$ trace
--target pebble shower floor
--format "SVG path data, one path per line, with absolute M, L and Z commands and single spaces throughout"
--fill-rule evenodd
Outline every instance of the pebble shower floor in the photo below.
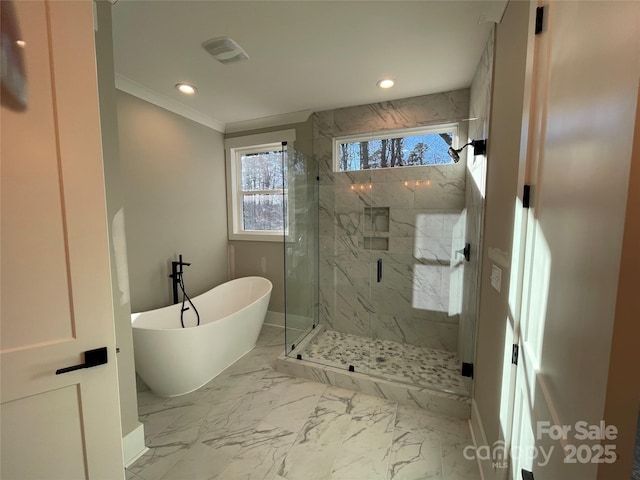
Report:
M 469 395 L 468 390 L 460 373 L 460 365 L 456 353 L 405 344 L 387 340 L 371 339 L 330 330 L 324 330 L 300 352 L 304 360 L 346 369 L 349 365 L 353 365 L 356 372 L 375 375 L 387 379 L 435 389 L 450 393 Z

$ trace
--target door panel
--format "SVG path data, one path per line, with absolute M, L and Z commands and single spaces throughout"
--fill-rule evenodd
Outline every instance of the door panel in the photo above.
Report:
M 11 285 L 11 301 L 2 301 L 2 317 L 15 318 L 22 315 L 26 318 L 38 318 L 41 312 L 41 304 L 34 301 L 33 291 L 48 291 L 49 295 L 47 311 L 54 318 L 72 319 L 69 286 L 66 264 L 66 244 L 63 221 L 60 165 L 58 161 L 53 92 L 51 88 L 39 88 L 33 83 L 37 78 L 43 85 L 51 85 L 51 67 L 48 49 L 34 47 L 47 44 L 47 17 L 44 7 L 17 4 L 17 9 L 22 33 L 29 43 L 25 49 L 29 99 L 28 110 L 21 114 L 2 109 L 2 271 L 3 289 Z M 72 336 L 74 326 L 69 322 L 43 322 L 36 328 L 26 330 L 20 322 L 3 322 L 1 342 L 3 351 L 24 348 L 37 343 L 52 343 Z M 8 141 L 21 139 L 25 141 Z
M 23 38 L 28 90 L 28 107 L 24 112 L 1 109 L 1 187 L 2 203 L 1 282 L 2 478 L 123 478 L 122 453 L 106 217 L 95 60 L 92 2 L 15 2 L 16 15 Z M 107 346 L 109 363 L 56 376 L 57 369 L 84 363 L 83 351 Z
M 5 442 L 3 437 L 2 455 L 3 459 L 2 477 L 7 479 L 30 478 L 50 478 L 71 479 L 86 478 L 84 459 L 80 405 L 77 385 L 70 386 L 2 404 L 1 411 L 2 429 L 11 432 L 24 432 L 20 435 L 13 435 Z M 42 442 L 53 432 L 64 432 L 72 434 L 61 435 L 56 443 Z M 20 458 L 20 465 L 11 462 L 5 467 L 5 459 Z M 56 476 L 52 477 L 51 466 L 55 466 Z

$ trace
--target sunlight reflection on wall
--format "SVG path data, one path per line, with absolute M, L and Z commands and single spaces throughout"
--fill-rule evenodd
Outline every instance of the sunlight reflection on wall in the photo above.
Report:
M 462 306 L 464 256 L 457 251 L 464 249 L 464 240 L 465 218 L 459 211 L 445 210 L 437 210 L 427 213 L 418 213 L 415 218 L 416 232 L 414 239 L 414 257 L 419 262 L 414 265 L 412 307 L 416 309 L 446 312 L 452 316 L 460 313 Z

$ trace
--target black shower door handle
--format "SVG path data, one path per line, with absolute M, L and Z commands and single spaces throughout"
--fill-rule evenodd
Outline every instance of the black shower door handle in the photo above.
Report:
M 382 279 L 382 259 L 378 259 L 377 264 L 377 282 L 380 283 Z

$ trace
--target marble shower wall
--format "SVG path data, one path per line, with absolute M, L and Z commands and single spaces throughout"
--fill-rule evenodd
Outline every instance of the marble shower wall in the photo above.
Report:
M 333 172 L 332 150 L 334 137 L 455 122 L 459 122 L 459 141 L 466 143 L 469 106 L 469 89 L 314 113 L 314 153 L 319 166 L 319 234 L 320 322 L 330 329 L 346 333 L 457 352 L 459 315 L 462 302 L 462 275 L 455 270 L 460 258 L 454 251 L 464 247 L 464 223 L 460 220 L 465 204 L 465 158 L 453 165 L 391 168 L 354 172 Z M 377 261 L 382 260 L 383 270 L 382 282 L 377 282 Z

